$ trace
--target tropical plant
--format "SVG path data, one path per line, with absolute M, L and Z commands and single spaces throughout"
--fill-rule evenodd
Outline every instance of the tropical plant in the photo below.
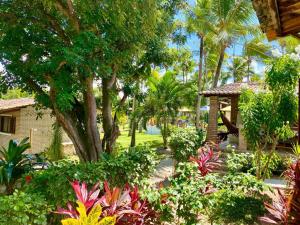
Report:
M 231 63 L 228 67 L 228 73 L 232 75 L 233 77 L 234 82 L 242 82 L 244 77 L 248 76 L 247 75 L 248 70 L 247 66 L 247 62 L 244 58 L 240 57 L 234 57 L 232 60 L 232 65 Z
M 102 155 L 103 160 L 95 163 L 84 163 L 68 160 L 67 159 L 55 162 L 49 166 L 47 170 L 38 171 L 31 174 L 31 182 L 23 185 L 27 193 L 37 193 L 45 197 L 48 203 L 54 206 L 65 205 L 70 201 L 77 201 L 75 200 L 69 180 L 73 180 L 84 181 L 91 186 L 100 181 L 100 187 L 105 180 L 108 180 L 111 185 L 122 187 L 127 183 L 141 185 L 152 175 L 157 164 L 157 156 L 155 150 L 145 146 L 139 146 L 128 150 L 124 150 L 118 155 L 113 156 L 108 154 Z
M 14 190 L 16 191 L 11 195 L 5 196 L 0 196 L 0 224 L 3 225 L 47 225 L 47 217 L 53 209 L 48 204 L 44 197 L 37 194 L 32 193 L 34 194 L 26 193 L 18 190 Z
M 168 144 L 169 128 L 169 124 L 171 121 L 171 119 L 176 117 L 179 109 L 182 104 L 182 97 L 184 89 L 183 89 L 181 84 L 175 79 L 175 75 L 171 72 L 167 71 L 164 75 L 160 77 L 156 77 L 152 76 L 149 80 L 149 88 L 150 90 L 149 97 L 146 104 L 148 108 L 152 108 L 152 111 L 160 128 L 161 128 L 161 132 L 163 139 L 164 146 L 166 149 Z
M 294 155 L 298 158 L 300 157 L 300 146 L 297 142 L 296 144 L 293 144 L 293 151 Z
M 97 213 L 98 217 L 103 218 L 100 222 L 113 221 L 118 225 L 140 225 L 145 224 L 149 219 L 150 214 L 151 217 L 155 216 L 149 203 L 145 200 L 141 200 L 137 187 L 131 188 L 128 184 L 123 190 L 117 187 L 110 189 L 109 185 L 105 180 L 104 185 L 104 194 L 101 196 L 99 196 L 100 191 L 98 183 L 88 192 L 86 183 L 82 183 L 81 186 L 78 181 L 73 181 L 72 186 L 76 194 L 77 200 L 77 204 L 80 206 L 75 211 L 73 207 L 69 202 L 68 209 L 58 209 L 57 213 L 67 215 L 72 218 L 65 221 L 79 220 L 80 221 L 86 217 L 93 217 L 93 214 Z M 81 210 L 84 209 L 84 212 Z
M 219 167 L 220 167 L 221 160 L 219 160 L 219 157 L 220 153 L 216 154 L 213 146 L 205 145 L 207 146 L 202 147 L 198 149 L 198 155 L 190 158 L 191 161 L 196 163 L 198 167 L 199 173 L 200 171 L 201 176 L 206 176 L 206 175 Z
M 210 1 L 210 7 L 202 9 L 206 11 L 203 15 L 205 15 L 203 19 L 204 21 L 204 25 L 208 27 L 209 31 L 208 35 L 212 38 L 215 44 L 218 45 L 219 53 L 217 66 L 215 69 L 213 87 L 216 87 L 220 78 L 221 70 L 224 59 L 226 49 L 235 41 L 242 37 L 242 36 L 246 36 L 249 32 L 251 17 L 253 14 L 253 10 L 250 2 L 246 0 L 237 1 L 227 0 L 223 0 L 219 1 Z
M 60 222 L 62 222 L 62 225 L 115 225 L 116 223 L 116 218 L 114 217 L 105 217 L 99 220 L 102 210 L 101 206 L 99 204 L 92 207 L 90 213 L 87 213 L 87 211 L 84 205 L 84 204 L 79 201 L 77 201 L 78 206 L 76 210 L 77 210 L 79 215 L 78 218 L 72 218 L 64 219 Z
M 10 140 L 7 148 L 2 147 L 2 149 L 0 149 L 0 183 L 5 184 L 6 188 L 6 192 L 9 194 L 13 193 L 15 183 L 17 179 L 21 178 L 23 174 L 30 171 L 31 168 L 29 163 L 27 159 L 23 153 L 28 149 L 30 148 L 29 138 L 25 138 L 19 142 L 15 140 Z
M 300 160 L 297 160 L 297 162 L 293 163 L 290 167 L 284 174 L 292 190 L 290 193 L 285 194 L 281 191 L 278 191 L 277 197 L 275 199 L 271 204 L 265 203 L 266 208 L 269 214 L 261 218 L 261 222 L 262 221 L 268 224 L 296 225 L 300 223 L 300 165 Z
M 297 101 L 294 94 L 299 74 L 299 65 L 289 56 L 284 56 L 273 60 L 269 63 L 269 67 L 267 73 L 266 82 L 270 91 L 255 93 L 249 90 L 244 90 L 241 96 L 239 108 L 241 112 L 241 116 L 244 126 L 244 132 L 250 148 L 256 152 L 256 170 L 257 176 L 262 178 L 266 175 L 265 171 L 268 167 L 279 139 L 286 139 L 290 138 L 295 134 L 291 131 L 290 124 L 293 124 L 296 119 L 297 109 Z M 271 148 L 266 165 L 261 165 L 262 153 L 261 151 L 268 148 Z
M 203 144 L 205 136 L 204 131 L 200 130 L 198 131 L 194 129 L 188 128 L 175 128 L 171 130 L 169 145 L 172 150 L 173 154 L 173 156 L 176 160 L 178 162 L 183 162 L 189 160 L 190 156 L 195 156 L 197 153 L 197 149 Z

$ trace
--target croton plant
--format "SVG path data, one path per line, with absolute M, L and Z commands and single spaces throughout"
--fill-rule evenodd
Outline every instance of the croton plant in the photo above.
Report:
M 62 220 L 63 225 L 67 225 L 86 224 L 84 223 L 76 223 L 73 221 L 79 221 L 84 220 L 88 221 L 91 219 L 96 222 L 92 225 L 105 225 L 109 224 L 124 225 L 142 225 L 147 224 L 155 219 L 157 215 L 147 200 L 142 200 L 137 187 L 131 187 L 127 184 L 123 189 L 116 187 L 110 189 L 108 182 L 104 181 L 104 189 L 102 192 L 99 188 L 99 183 L 95 185 L 89 192 L 86 183 L 81 184 L 77 181 L 71 182 L 71 184 L 75 192 L 77 199 L 78 208 L 74 208 L 72 203 L 67 203 L 67 209 L 58 208 L 57 213 L 65 215 L 69 217 L 69 219 Z M 98 219 L 95 219 L 96 214 Z M 93 223 L 87 223 L 90 225 Z

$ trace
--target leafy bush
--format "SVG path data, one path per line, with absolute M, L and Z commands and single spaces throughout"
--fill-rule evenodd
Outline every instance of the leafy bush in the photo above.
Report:
M 234 191 L 238 191 L 248 195 L 248 196 L 255 197 L 265 197 L 261 194 L 265 191 L 268 190 L 268 186 L 262 181 L 259 180 L 254 176 L 250 174 L 242 173 L 236 174 L 238 173 L 233 173 L 235 174 L 228 174 L 220 178 L 221 177 L 215 177 L 213 182 L 212 178 L 211 181 L 216 188 L 220 190 L 225 189 Z
M 200 218 L 206 217 L 210 222 L 230 223 L 243 224 L 241 223 L 251 224 L 259 216 L 264 215 L 263 206 L 263 202 L 268 199 L 263 193 L 267 188 L 265 184 L 261 181 L 257 180 L 255 176 L 244 173 L 239 174 L 237 173 L 221 176 L 217 174 L 211 173 L 202 176 L 199 172 L 196 164 L 192 163 L 179 163 L 176 171 L 177 175 L 171 179 L 169 187 L 161 190 L 162 195 L 167 196 L 166 201 L 174 207 L 173 215 L 172 219 L 177 218 L 181 220 L 186 224 L 197 224 Z M 170 222 L 170 210 L 164 207 L 165 213 L 169 213 L 168 217 Z M 237 211 L 237 215 L 231 218 L 235 210 Z M 231 205 L 228 208 L 226 204 Z M 227 213 L 227 207 L 229 211 Z
M 231 153 L 227 155 L 227 159 L 226 161 L 228 170 L 231 172 L 235 173 L 236 172 L 241 172 L 245 173 L 250 172 L 251 174 L 252 170 L 254 173 L 255 171 L 253 168 L 253 161 L 254 155 L 250 153 L 237 153 L 234 151 L 231 152 Z
M 208 197 L 209 203 L 206 212 L 208 212 L 210 222 L 217 222 L 223 224 L 254 224 L 258 219 L 261 216 L 265 213 L 264 204 L 262 199 L 246 195 L 245 193 L 234 190 L 221 190 Z
M 33 173 L 32 178 L 30 183 L 24 186 L 27 193 L 38 193 L 46 197 L 47 201 L 50 204 L 54 206 L 60 205 L 64 205 L 69 201 L 75 201 L 72 190 L 70 186 L 70 181 L 77 180 L 81 182 L 85 181 L 88 185 L 92 185 L 100 181 L 108 180 L 113 186 L 122 186 L 127 183 L 135 184 L 140 183 L 145 179 L 149 178 L 149 177 L 154 170 L 157 160 L 155 151 L 147 147 L 138 146 L 138 147 L 129 149 L 116 156 L 112 156 L 102 155 L 103 159 L 101 161 L 94 163 L 81 163 L 65 160 L 63 160 L 53 164 L 49 169 Z
M 0 197 L 0 225 L 47 225 L 47 214 L 52 210 L 48 207 L 44 198 L 40 196 L 35 194 L 31 194 L 20 192 L 17 189 L 12 195 Z
M 205 136 L 203 131 L 196 131 L 195 129 L 187 128 L 174 128 L 171 133 L 169 145 L 173 152 L 173 155 L 177 162 L 182 162 L 186 161 L 192 156 L 196 155 L 197 151 L 198 148 L 203 144 Z
M 227 155 L 227 159 L 226 161 L 228 170 L 232 173 L 250 173 L 254 175 L 256 170 L 256 167 L 255 154 L 251 153 L 236 153 L 235 151 L 231 151 L 233 152 Z M 283 159 L 278 153 L 274 152 L 271 157 L 272 158 L 268 159 L 270 156 L 266 154 L 263 153 L 261 156 L 261 165 L 266 165 L 268 162 L 268 167 L 264 170 L 265 177 L 269 177 L 273 175 L 280 176 L 284 170 L 285 171 L 287 168 L 287 164 L 290 160 L 286 159 L 288 158 Z

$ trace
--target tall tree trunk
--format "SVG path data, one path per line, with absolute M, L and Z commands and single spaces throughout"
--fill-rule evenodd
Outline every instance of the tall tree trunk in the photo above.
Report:
M 215 72 L 215 74 L 213 84 L 213 88 L 217 87 L 220 76 L 222 66 L 224 59 L 226 46 L 224 44 L 222 47 L 221 45 L 219 56 L 217 68 Z
M 249 55 L 247 58 L 247 81 L 249 84 L 250 80 L 250 71 L 251 59 Z
M 167 122 L 168 124 L 167 118 L 164 117 L 163 120 L 164 120 L 163 123 L 162 133 L 163 139 L 163 144 L 165 149 L 167 149 L 167 145 L 168 145 L 167 141 L 168 131 L 168 127 Z
M 199 61 L 199 65 L 198 82 L 197 84 L 198 86 L 197 100 L 196 107 L 196 128 L 199 129 L 200 129 L 200 119 L 201 113 L 200 109 L 201 105 L 201 97 L 200 93 L 202 89 L 202 84 L 203 68 L 203 56 L 204 42 L 203 37 L 199 36 L 200 40 L 200 49 L 199 54 L 200 52 Z
M 96 119 L 97 115 L 96 110 L 96 104 L 94 95 L 92 89 L 93 81 L 93 77 L 89 78 L 85 78 L 85 84 L 84 103 L 82 103 L 75 101 L 74 105 L 73 110 L 69 111 L 61 111 L 55 102 L 56 94 L 50 85 L 50 97 L 54 103 L 53 108 L 53 113 L 56 115 L 57 121 L 63 128 L 73 143 L 76 152 L 81 161 L 88 162 L 95 161 L 99 160 L 99 156 L 102 151 L 100 136 L 99 132 L 97 128 L 97 123 Z
M 136 107 L 136 98 L 137 97 L 133 96 L 132 112 L 131 123 L 131 142 L 130 146 L 133 147 L 135 146 L 136 142 L 136 127 L 137 125 L 135 113 Z
M 116 141 L 116 140 L 120 133 L 119 129 L 117 125 L 117 119 L 116 114 L 114 119 L 113 119 L 112 115 L 112 111 L 111 90 L 113 85 L 112 82 L 113 77 L 112 79 L 102 79 L 102 107 L 103 121 L 104 137 L 102 141 L 102 146 L 105 151 L 109 153 L 113 152 L 113 147 Z
M 136 130 L 137 124 L 135 119 L 133 119 L 132 127 L 131 136 L 131 140 L 130 147 L 135 147 L 136 143 Z

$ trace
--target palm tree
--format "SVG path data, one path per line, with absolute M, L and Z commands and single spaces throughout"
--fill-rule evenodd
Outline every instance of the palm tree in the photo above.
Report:
M 182 97 L 184 90 L 181 85 L 176 79 L 174 73 L 170 72 L 166 72 L 164 76 L 160 77 L 156 77 L 152 76 L 149 80 L 149 95 L 146 104 L 149 112 L 153 112 L 158 124 L 161 129 L 161 133 L 163 138 L 164 147 L 167 148 L 167 144 L 168 144 L 167 140 L 169 132 L 169 124 L 172 118 L 175 118 L 177 114 L 179 109 L 182 105 Z
M 253 32 L 254 37 L 252 39 L 248 40 L 246 39 L 244 43 L 243 50 L 243 54 L 246 59 L 247 63 L 247 77 L 248 83 L 250 80 L 250 75 L 254 75 L 251 70 L 250 66 L 253 59 L 260 61 L 271 58 L 271 54 L 270 51 L 271 47 L 268 43 L 267 45 L 264 41 L 265 37 L 261 32 L 260 29 L 254 28 L 252 34 Z
M 243 36 L 246 36 L 249 32 L 249 27 L 251 27 L 251 18 L 254 13 L 251 3 L 251 1 L 245 0 L 240 0 L 236 1 L 230 0 L 220 0 L 216 1 L 211 1 L 211 5 L 210 10 L 205 19 L 207 24 L 210 29 L 209 36 L 210 34 L 219 47 L 219 52 L 218 61 L 214 76 L 213 87 L 217 86 L 221 72 L 221 70 L 224 59 L 226 49 L 231 46 L 233 42 L 239 39 Z
M 246 77 L 248 72 L 248 69 L 247 60 L 242 57 L 234 57 L 231 64 L 229 65 L 227 69 L 228 69 L 228 73 L 233 77 L 235 83 L 236 82 L 242 82 L 244 77 Z
M 201 114 L 200 110 L 201 102 L 201 96 L 199 93 L 201 92 L 203 84 L 202 85 L 203 75 L 203 69 L 204 61 L 203 63 L 204 54 L 205 40 L 206 36 L 209 31 L 209 25 L 205 19 L 206 18 L 209 11 L 211 5 L 211 1 L 207 0 L 198 0 L 197 3 L 194 8 L 191 9 L 187 14 L 187 31 L 190 33 L 195 33 L 197 36 L 199 40 L 199 60 L 198 67 L 197 88 L 198 88 L 196 108 L 196 122 L 195 120 L 196 128 L 199 129 L 200 127 L 200 118 Z

